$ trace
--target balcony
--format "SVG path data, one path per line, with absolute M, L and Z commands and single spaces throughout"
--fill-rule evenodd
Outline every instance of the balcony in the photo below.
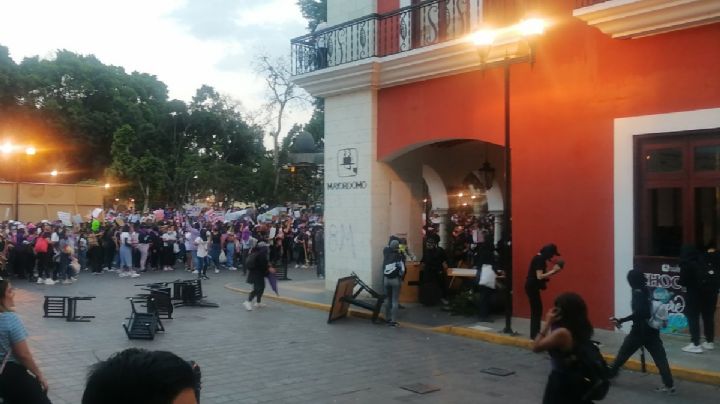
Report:
M 465 72 L 477 69 L 480 62 L 476 47 L 466 38 L 482 24 L 489 23 L 494 26 L 513 25 L 521 20 L 522 0 L 429 0 L 384 14 L 372 14 L 291 40 L 293 81 L 315 96 L 324 97 L 369 88 L 382 88 Z M 488 64 L 500 61 L 511 61 L 529 56 L 528 44 L 522 39 L 511 34 L 497 41 L 484 61 Z
M 374 57 L 384 57 L 444 43 L 464 37 L 473 31 L 481 22 L 490 20 L 499 25 L 519 20 L 520 1 L 514 0 L 431 0 L 383 14 L 373 14 L 291 40 L 292 54 L 292 75 L 299 75 Z
M 720 1 L 716 0 L 576 0 L 576 8 L 573 12 L 574 16 L 597 28 L 614 38 L 629 39 L 653 35 L 720 22 Z

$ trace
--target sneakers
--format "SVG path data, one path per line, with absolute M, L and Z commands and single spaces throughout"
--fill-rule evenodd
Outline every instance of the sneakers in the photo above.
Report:
M 198 274 L 199 273 L 198 270 L 194 270 L 193 269 L 192 274 Z
M 231 271 L 237 271 L 237 268 L 233 267 L 229 267 L 228 270 Z
M 134 271 L 131 271 L 129 274 L 130 277 L 133 278 L 137 278 L 141 276 L 141 275 Z
M 216 274 L 220 273 L 220 270 L 217 268 L 216 267 L 214 271 Z
M 714 350 L 714 343 L 712 342 L 703 342 L 701 345 L 702 349 L 707 350 Z
M 202 279 L 205 280 L 209 280 L 210 278 L 206 275 L 202 275 Z
M 388 321 L 387 324 L 388 326 L 393 327 L 398 327 L 399 325 L 399 323 L 395 321 Z
M 264 303 L 256 303 L 258 302 L 254 303 L 253 307 L 256 308 L 263 308 L 268 306 Z
M 56 282 L 52 279 L 51 278 L 47 278 L 47 280 L 46 278 L 44 282 L 45 284 L 46 285 L 55 285 Z
M 62 284 L 66 285 L 68 284 L 72 284 L 73 282 L 72 280 L 68 279 L 65 280 L 64 281 L 63 279 Z
M 74 282 L 75 282 L 79 279 L 76 277 L 71 277 L 70 279 Z
M 251 311 L 254 309 L 249 301 L 244 301 L 243 304 L 247 311 Z
M 680 349 L 685 352 L 699 354 L 703 353 L 703 349 L 704 348 L 699 345 L 695 345 L 691 343 Z
M 673 387 L 662 386 L 655 389 L 656 392 L 664 394 L 673 395 L 676 393 L 676 389 L 673 385 Z
M 36 282 L 38 284 L 42 284 L 44 283 L 44 279 L 39 277 Z
M 119 273 L 119 277 L 127 277 L 131 275 L 127 272 L 124 271 Z

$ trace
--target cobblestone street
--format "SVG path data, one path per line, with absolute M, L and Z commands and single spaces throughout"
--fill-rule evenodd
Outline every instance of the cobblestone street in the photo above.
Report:
M 17 279 L 17 310 L 31 335 L 30 346 L 50 382 L 50 395 L 53 403 L 79 403 L 84 387 L 87 368 L 98 359 L 132 346 L 156 350 L 169 350 L 201 364 L 203 375 L 202 403 L 248 403 L 271 402 L 304 403 L 381 403 L 404 402 L 449 403 L 539 403 L 550 364 L 546 356 L 519 349 L 405 327 L 395 328 L 371 324 L 367 319 L 347 318 L 327 326 L 325 312 L 267 300 L 268 307 L 248 312 L 241 305 L 246 295 L 225 289 L 224 284 L 242 282 L 242 272 L 214 274 L 203 284 L 208 300 L 220 303 L 220 308 L 177 308 L 173 320 L 163 320 L 167 331 L 152 341 L 129 341 L 120 325 L 130 312 L 130 305 L 125 298 L 141 291 L 133 284 L 191 278 L 185 271 L 146 274 L 137 279 L 121 279 L 111 272 L 95 277 L 84 273 L 76 284 L 50 286 L 30 284 Z M 652 391 L 660 382 L 658 376 L 624 372 L 604 402 L 621 403 L 715 403 L 720 393 L 718 387 L 679 381 L 677 397 L 665 397 Z M 89 323 L 69 323 L 61 319 L 43 319 L 42 314 L 43 294 L 58 295 L 98 296 L 95 300 L 79 303 L 79 313 L 98 316 Z M 436 386 L 441 390 L 426 394 L 418 394 L 400 387 L 418 383 Z M 491 376 L 480 371 L 489 367 L 508 369 L 517 373 L 506 377 Z

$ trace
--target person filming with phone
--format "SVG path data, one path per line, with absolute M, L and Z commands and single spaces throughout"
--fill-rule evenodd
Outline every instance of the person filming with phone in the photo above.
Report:
M 529 300 L 531 313 L 530 322 L 530 338 L 534 340 L 540 328 L 541 317 L 543 313 L 543 308 L 540 291 L 546 289 L 548 280 L 564 268 L 564 261 L 560 259 L 552 260 L 560 254 L 555 244 L 547 244 L 532 258 L 529 269 L 525 285 L 525 290 Z M 548 271 L 547 268 L 550 262 L 553 264 L 552 269 Z

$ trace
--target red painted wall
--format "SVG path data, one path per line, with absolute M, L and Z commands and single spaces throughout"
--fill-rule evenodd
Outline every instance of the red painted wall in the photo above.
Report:
M 399 8 L 399 5 L 400 1 L 398 0 L 378 0 L 377 3 L 377 11 L 380 15 L 381 14 L 393 11 Z
M 630 40 L 613 39 L 570 15 L 573 1 L 554 2 L 556 9 L 545 11 L 555 22 L 538 44 L 536 64 L 531 68 L 527 63 L 511 67 L 511 128 L 513 152 L 513 210 L 515 295 L 514 300 L 517 315 L 528 316 L 529 310 L 523 286 L 530 259 L 544 243 L 554 241 L 567 260 L 566 271 L 551 281 L 543 296 L 546 311 L 558 293 L 571 290 L 579 293 L 588 301 L 592 322 L 598 327 L 608 327 L 607 318 L 613 313 L 613 118 L 720 107 L 720 24 Z M 379 90 L 378 155 L 380 159 L 400 153 L 409 145 L 430 140 L 460 138 L 471 138 L 502 144 L 503 126 L 502 72 L 497 68 L 484 73 L 474 72 Z

